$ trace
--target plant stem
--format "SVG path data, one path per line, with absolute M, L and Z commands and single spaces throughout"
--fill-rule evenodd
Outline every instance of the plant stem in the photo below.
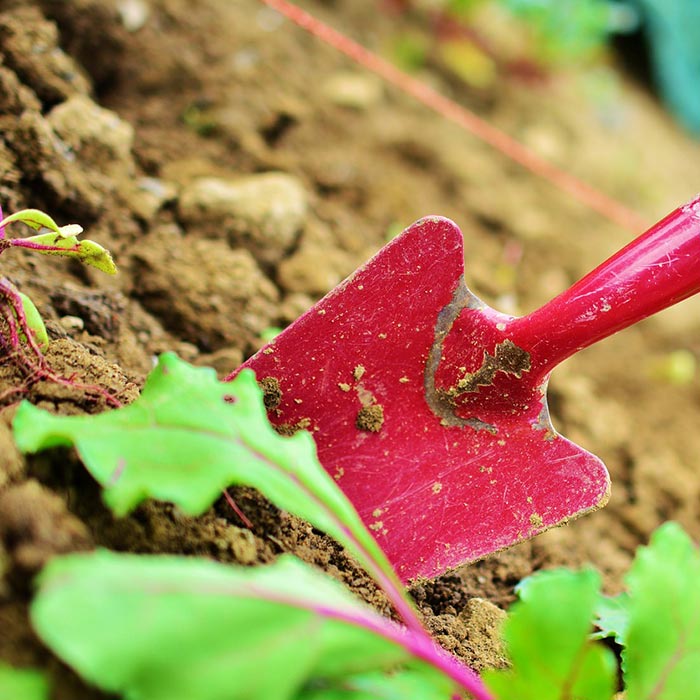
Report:
M 224 497 L 228 504 L 241 521 L 243 522 L 244 526 L 250 530 L 254 530 L 254 525 L 247 517 L 240 508 L 236 502 L 233 498 L 229 493 L 227 489 L 224 489 L 223 493 Z
M 75 251 L 79 251 L 79 245 L 75 245 L 71 247 L 51 246 L 52 245 L 39 244 L 26 239 L 16 238 L 7 241 L 7 247 L 17 247 L 44 252 L 55 252 L 63 254 L 67 252 Z
M 340 613 L 337 609 L 315 608 L 318 613 L 326 617 L 332 617 L 368 629 L 404 647 L 415 657 L 420 659 L 442 672 L 470 694 L 476 700 L 494 700 L 492 696 L 477 673 L 462 663 L 458 659 L 438 645 L 422 627 L 420 633 L 395 626 L 395 622 L 384 625 L 377 625 L 364 618 L 359 618 L 350 614 Z
M 363 557 L 369 572 L 386 595 L 397 613 L 406 626 L 411 630 L 428 636 L 417 614 L 413 604 L 406 590 L 392 569 L 390 573 L 386 572 L 384 567 L 373 557 L 353 535 L 349 530 L 347 535 L 355 541 L 355 546 L 360 552 Z
M 490 700 L 491 696 L 476 672 L 461 662 L 455 657 L 440 647 L 422 625 L 411 603 L 405 590 L 396 577 L 392 578 L 386 575 L 378 566 L 371 574 L 385 593 L 408 628 L 412 644 L 409 648 L 417 657 L 422 658 L 438 668 L 464 688 L 477 700 Z

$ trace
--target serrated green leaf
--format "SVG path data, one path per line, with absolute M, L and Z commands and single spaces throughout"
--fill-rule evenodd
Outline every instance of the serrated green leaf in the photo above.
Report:
M 218 381 L 214 370 L 190 366 L 171 353 L 165 353 L 148 378 L 139 399 L 124 408 L 94 416 L 57 416 L 22 402 L 14 419 L 15 440 L 22 452 L 34 452 L 58 445 L 74 445 L 90 473 L 104 488 L 104 500 L 119 516 L 127 513 L 147 497 L 173 502 L 188 514 L 201 514 L 217 499 L 224 488 L 235 483 L 256 487 L 279 507 L 304 518 L 351 549 L 371 572 L 380 569 L 392 582 L 396 578 L 384 554 L 364 526 L 355 509 L 319 463 L 312 435 L 302 430 L 291 437 L 282 437 L 270 426 L 261 393 L 252 371 L 243 371 L 230 383 Z
M 512 667 L 506 670 L 486 671 L 483 680 L 498 700 L 565 700 L 569 698 L 579 698 L 583 700 L 609 700 L 613 696 L 616 680 L 616 663 L 612 652 L 600 644 L 590 641 L 589 636 L 594 609 L 599 597 L 600 577 L 594 570 L 574 572 L 561 570 L 542 572 L 530 578 L 525 586 L 520 589 L 521 600 L 513 605 L 503 628 L 503 633 Z
M 629 608 L 629 622 L 623 659 L 628 700 L 696 700 L 700 684 L 700 557 L 696 548 L 677 523 L 666 523 L 653 534 L 649 546 L 640 548 L 626 579 L 630 597 Z
M 28 296 L 21 292 L 17 291 L 22 303 L 22 306 L 28 328 L 32 332 L 35 342 L 42 351 L 46 351 L 49 346 L 49 337 L 45 325 L 41 316 L 33 302 Z M 24 333 L 20 333 L 20 337 L 24 337 Z
M 590 636 L 594 639 L 600 639 L 612 636 L 619 645 L 624 645 L 629 622 L 629 596 L 626 592 L 613 597 L 602 595 L 596 607 L 594 622 L 597 630 Z
M 38 592 L 31 606 L 31 622 L 44 643 L 85 678 L 105 691 L 123 694 L 126 700 L 230 700 L 258 698 L 281 700 L 297 697 L 305 686 L 342 679 L 348 675 L 389 669 L 411 658 L 399 642 L 406 632 L 352 597 L 341 585 L 288 555 L 269 566 L 252 568 L 232 567 L 208 561 L 183 557 L 127 555 L 103 551 L 54 558 L 38 577 Z
M 0 698 L 10 700 L 48 700 L 49 692 L 47 681 L 40 672 L 32 669 L 18 669 L 0 662 Z

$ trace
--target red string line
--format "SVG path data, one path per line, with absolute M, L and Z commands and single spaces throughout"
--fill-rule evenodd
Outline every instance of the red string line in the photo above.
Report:
M 649 227 L 648 223 L 634 211 L 555 165 L 537 154 L 461 105 L 439 93 L 423 82 L 414 78 L 379 56 L 287 0 L 260 0 L 265 4 L 308 32 L 347 56 L 360 65 L 374 73 L 444 117 L 452 121 L 536 175 L 544 179 L 612 222 L 637 234 Z

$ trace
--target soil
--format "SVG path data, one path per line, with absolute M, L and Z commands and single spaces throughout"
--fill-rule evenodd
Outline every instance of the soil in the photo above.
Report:
M 99 491 L 71 451 L 61 450 L 25 459 L 14 447 L 9 426 L 19 397 L 64 414 L 106 410 L 105 393 L 125 404 L 136 397 L 156 354 L 169 350 L 196 364 L 213 366 L 223 378 L 260 346 L 265 329 L 288 324 L 381 247 L 392 234 L 424 215 L 441 214 L 456 220 L 466 236 L 468 287 L 504 313 L 526 313 L 547 301 L 628 241 L 632 234 L 608 222 L 273 13 L 256 0 L 199 0 L 195 13 L 189 0 L 75 0 L 0 0 L 0 202 L 7 213 L 26 206 L 45 210 L 61 223 L 80 222 L 90 238 L 113 250 L 120 272 L 114 278 L 58 259 L 5 250 L 2 274 L 36 302 L 53 338 L 46 360 L 51 372 L 101 389 L 68 386 L 30 374 L 13 353 L 2 356 L 0 373 L 0 660 L 49 669 L 56 699 L 101 698 L 40 645 L 27 621 L 32 576 L 55 554 L 104 546 L 121 551 L 181 553 L 248 565 L 269 562 L 285 550 L 321 567 L 389 615 L 381 594 L 339 546 L 309 525 L 279 510 L 247 488 L 232 489 L 231 495 L 250 525 L 240 520 L 223 499 L 201 518 L 187 518 L 167 504 L 146 502 L 127 518 L 115 519 L 101 502 Z M 613 494 L 606 509 L 411 590 L 436 639 L 477 668 L 504 663 L 495 630 L 519 580 L 544 566 L 593 564 L 602 571 L 607 592 L 619 591 L 634 551 L 663 520 L 676 519 L 696 538 L 700 537 L 699 379 L 692 371 L 681 378 L 668 370 L 669 357 L 697 358 L 700 351 L 700 300 L 692 299 L 577 355 L 554 373 L 549 402 L 556 429 L 604 459 L 612 474 Z M 306 0 L 300 4 L 375 50 L 389 53 L 399 37 L 420 34 L 431 50 L 418 76 L 553 161 L 620 200 L 651 222 L 690 197 L 700 184 L 700 145 L 679 131 L 648 89 L 623 73 L 612 55 L 592 65 L 537 72 L 508 72 L 505 61 L 489 81 L 469 85 L 444 63 L 421 15 L 384 13 L 370 0 Z M 513 51 L 487 16 L 480 28 L 498 50 Z M 275 402 L 274 381 L 268 382 L 268 401 Z

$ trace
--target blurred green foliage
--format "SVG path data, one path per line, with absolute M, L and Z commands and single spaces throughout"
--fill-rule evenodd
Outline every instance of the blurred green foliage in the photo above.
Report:
M 548 65 L 570 64 L 588 60 L 603 51 L 613 35 L 640 30 L 648 47 L 654 79 L 661 98 L 680 123 L 693 134 L 700 135 L 700 0 L 433 0 L 423 3 L 419 0 L 412 0 L 411 5 L 439 11 L 468 23 L 475 11 L 488 5 L 498 5 L 523 22 L 524 29 L 530 38 L 530 51 L 534 57 Z M 416 67 L 424 56 L 415 48 L 419 45 L 414 41 L 402 47 L 403 67 Z
M 589 55 L 604 45 L 608 37 L 609 28 L 610 8 L 607 0 L 500 0 L 508 10 L 528 23 L 539 52 L 545 60 L 553 61 L 570 60 Z

